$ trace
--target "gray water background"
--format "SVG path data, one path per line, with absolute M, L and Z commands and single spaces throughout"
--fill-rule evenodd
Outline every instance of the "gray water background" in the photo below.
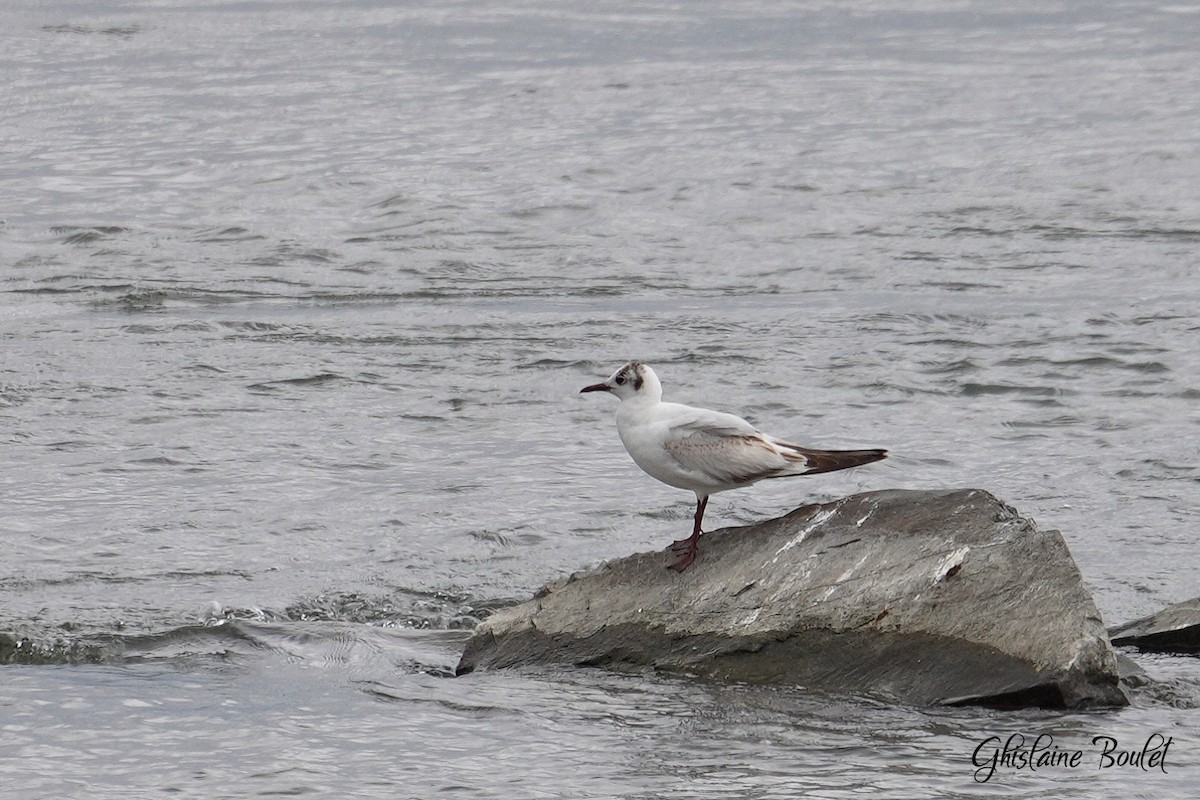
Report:
M 744 524 L 859 490 L 984 487 L 1064 536 L 1110 625 L 1199 594 L 1194 543 L 1200 506 L 1200 125 L 1200 6 L 1187 2 L 555 2 L 7 2 L 0 6 L 0 623 L 8 665 L 0 669 L 0 779 L 11 797 L 745 798 L 1191 796 L 1200 774 L 1199 679 L 1190 659 L 1139 656 L 1153 680 L 1124 711 L 1071 713 L 901 708 L 865 698 L 592 670 L 534 670 L 449 677 L 468 629 L 489 612 L 570 571 L 677 539 L 690 525 L 691 498 L 638 473 L 618 444 L 609 398 L 575 394 L 633 356 L 655 365 L 671 399 L 740 412 L 768 431 L 819 447 L 890 447 L 890 460 L 858 470 L 714 496 L 708 525 Z M 1168 772 L 1058 768 L 972 781 L 971 752 L 985 736 L 1047 732 L 1068 749 L 1108 734 L 1135 748 L 1154 732 L 1175 737 Z

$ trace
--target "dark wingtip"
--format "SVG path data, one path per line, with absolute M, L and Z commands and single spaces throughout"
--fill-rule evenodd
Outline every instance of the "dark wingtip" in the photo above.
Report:
M 803 474 L 810 474 L 834 471 L 860 466 L 884 459 L 888 454 L 887 449 L 871 449 L 848 451 L 826 451 L 795 447 L 798 452 L 805 457 L 810 468 Z

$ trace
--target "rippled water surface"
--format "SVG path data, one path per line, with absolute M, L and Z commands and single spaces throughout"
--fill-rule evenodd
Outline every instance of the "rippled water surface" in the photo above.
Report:
M 583 669 L 451 675 L 466 632 L 490 611 L 569 571 L 678 539 L 690 522 L 690 497 L 648 479 L 630 464 L 614 433 L 611 399 L 576 392 L 633 356 L 655 365 L 671 399 L 738 411 L 769 431 L 821 447 L 888 446 L 894 457 L 870 468 L 714 496 L 709 524 L 742 524 L 859 490 L 972 486 L 988 489 L 1064 537 L 1109 624 L 1200 594 L 1194 552 L 1200 505 L 1200 91 L 1200 6 L 1184 2 L 579 3 L 11 1 L 0 7 L 0 67 L 6 89 L 0 140 L 0 542 L 0 778 L 22 798 L 182 796 L 769 798 L 878 796 L 1187 797 L 1200 777 L 1200 682 L 1191 659 L 1140 656 L 1153 681 L 1124 711 L 1081 714 L 906 709 L 864 699 Z M 983 738 L 1046 731 L 1072 749 L 1106 734 L 1133 748 L 1155 732 L 1175 737 L 1168 769 L 1006 771 L 978 784 L 970 755 Z

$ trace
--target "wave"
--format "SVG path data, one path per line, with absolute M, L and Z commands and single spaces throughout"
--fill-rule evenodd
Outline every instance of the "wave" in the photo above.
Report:
M 100 634 L 72 639 L 37 640 L 0 632 L 0 664 L 47 665 L 107 664 L 112 665 L 154 662 L 193 667 L 207 665 L 219 667 L 272 657 L 319 666 L 345 666 L 382 665 L 404 672 L 452 675 L 468 630 L 423 630 L 330 621 L 290 621 L 267 622 L 215 619 L 203 624 L 191 624 L 148 634 Z

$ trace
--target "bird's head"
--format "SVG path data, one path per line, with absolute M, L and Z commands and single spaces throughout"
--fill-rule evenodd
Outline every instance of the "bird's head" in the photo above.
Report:
M 661 398 L 661 385 L 654 371 L 648 366 L 638 361 L 630 361 L 621 367 L 604 382 L 584 387 L 580 393 L 600 391 L 610 392 L 622 400 L 637 397 L 651 397 L 656 401 Z

